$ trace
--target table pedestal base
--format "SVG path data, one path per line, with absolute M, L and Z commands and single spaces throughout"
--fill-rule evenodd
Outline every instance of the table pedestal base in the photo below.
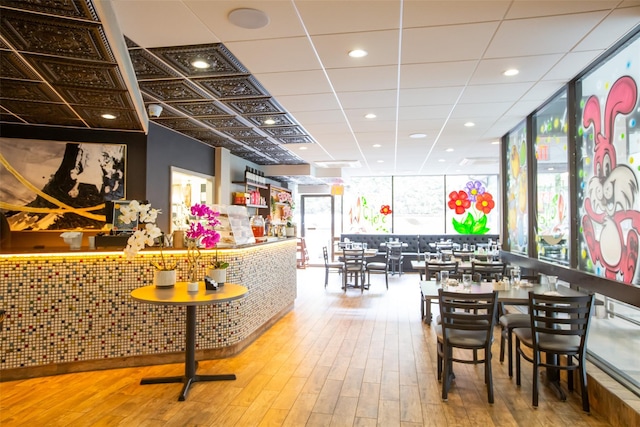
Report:
M 227 374 L 223 375 L 194 375 L 193 377 L 181 376 L 163 377 L 145 378 L 140 381 L 140 385 L 153 384 L 179 383 L 183 383 L 184 385 L 178 399 L 180 401 L 184 401 L 192 384 L 196 382 L 218 381 L 229 380 L 235 380 L 236 378 L 235 374 Z

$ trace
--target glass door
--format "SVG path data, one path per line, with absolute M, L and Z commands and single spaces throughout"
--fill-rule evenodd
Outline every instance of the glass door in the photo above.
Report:
M 334 196 L 330 195 L 301 195 L 301 237 L 305 238 L 305 243 L 309 256 L 309 265 L 314 266 L 324 266 L 323 253 L 323 247 L 326 246 L 330 255 L 332 252 L 332 247 L 334 239 L 334 209 L 335 207 Z

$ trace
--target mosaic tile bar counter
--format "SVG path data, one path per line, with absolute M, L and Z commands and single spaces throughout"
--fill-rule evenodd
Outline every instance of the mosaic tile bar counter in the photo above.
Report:
M 1 351 L 0 370 L 14 378 L 30 368 L 59 364 L 84 362 L 88 369 L 92 369 L 90 361 L 117 360 L 125 365 L 137 356 L 160 355 L 184 351 L 186 307 L 144 304 L 131 299 L 130 293 L 134 288 L 152 284 L 154 268 L 149 263 L 160 254 L 154 251 L 144 251 L 133 260 L 128 260 L 119 252 L 91 252 L 42 255 L 0 255 L 0 309 L 6 310 L 7 315 L 0 332 Z M 197 308 L 197 326 L 196 351 L 236 346 L 246 340 L 292 307 L 296 296 L 296 240 L 290 239 L 239 249 L 219 249 L 218 258 L 229 262 L 227 281 L 248 287 L 247 295 L 239 300 Z M 177 281 L 187 281 L 186 251 L 165 251 L 165 255 L 178 261 Z M 203 250 L 202 266 L 214 260 L 215 250 Z

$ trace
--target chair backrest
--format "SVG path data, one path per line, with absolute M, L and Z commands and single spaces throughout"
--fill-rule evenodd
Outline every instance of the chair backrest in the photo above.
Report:
M 387 244 L 387 259 L 398 260 L 402 258 L 402 244 L 400 243 L 393 242 L 392 244 L 391 242 Z
M 500 279 L 504 276 L 506 268 L 506 264 L 499 262 L 490 262 L 472 261 L 472 273 L 475 277 L 479 277 L 483 280 L 489 280 L 497 275 Z
M 545 351 L 545 347 L 539 347 L 541 342 L 552 336 L 562 336 L 574 341 L 577 346 L 578 351 L 568 351 L 568 353 L 585 356 L 586 348 L 586 341 L 588 334 L 594 299 L 594 295 L 574 296 L 558 296 L 531 293 L 529 295 L 529 312 L 531 316 L 532 339 L 535 350 Z
M 492 339 L 493 331 L 495 324 L 495 315 L 498 305 L 497 292 L 485 293 L 469 293 L 449 292 L 438 288 L 441 322 L 443 334 L 443 338 L 448 341 L 451 331 L 486 331 L 485 343 L 490 343 Z M 459 343 L 455 346 L 465 348 L 464 342 L 460 346 Z
M 470 261 L 471 257 L 474 253 L 470 251 L 459 250 L 461 251 L 453 250 L 452 253 L 453 257 L 459 259 L 463 261 Z
M 426 280 L 430 280 L 432 277 L 437 276 L 439 272 L 443 271 L 447 271 L 451 274 L 457 274 L 458 270 L 458 261 L 448 262 L 432 262 L 426 261 Z
M 364 265 L 364 249 L 343 249 L 343 259 L 345 270 L 352 271 L 359 271 L 363 269 Z
M 323 253 L 324 263 L 325 267 L 328 267 L 328 261 L 329 263 L 328 254 L 328 250 L 326 246 L 324 246 L 323 249 Z

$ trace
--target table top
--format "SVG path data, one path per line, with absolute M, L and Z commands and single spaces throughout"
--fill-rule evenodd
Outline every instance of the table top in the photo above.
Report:
M 230 283 L 226 283 L 217 290 L 206 290 L 204 282 L 199 282 L 199 287 L 197 292 L 187 292 L 187 282 L 177 282 L 175 286 L 170 288 L 158 288 L 154 285 L 146 286 L 134 289 L 130 294 L 133 299 L 139 301 L 153 304 L 189 306 L 194 305 L 206 305 L 221 302 L 235 300 L 243 297 L 248 291 L 246 287 L 239 285 Z
M 426 269 L 426 261 L 422 260 L 411 260 L 411 265 L 413 269 Z M 458 261 L 458 268 L 462 270 L 470 270 L 472 267 L 472 261 Z M 447 263 L 454 262 L 457 260 L 447 261 L 449 262 L 441 261 L 436 261 L 434 260 L 429 262 L 436 263 Z M 500 265 L 504 263 L 501 261 L 491 261 L 490 264 Z M 482 265 L 487 265 L 489 262 L 482 261 Z
M 531 292 L 542 294 L 548 291 L 547 285 L 535 284 L 526 287 L 522 286 L 521 287 L 511 286 L 509 290 L 498 290 L 498 301 L 514 305 L 523 305 L 528 303 L 528 294 Z M 451 292 L 470 293 L 489 293 L 493 291 L 493 285 L 489 282 L 484 282 L 480 283 L 473 283 L 469 289 L 465 289 L 461 283 L 457 286 L 449 286 L 446 290 Z M 428 281 L 421 281 L 420 286 L 423 296 L 427 298 L 438 298 L 438 289 L 441 287 L 433 280 Z M 558 294 L 564 296 L 578 296 L 584 294 L 576 290 L 562 285 L 558 287 Z

